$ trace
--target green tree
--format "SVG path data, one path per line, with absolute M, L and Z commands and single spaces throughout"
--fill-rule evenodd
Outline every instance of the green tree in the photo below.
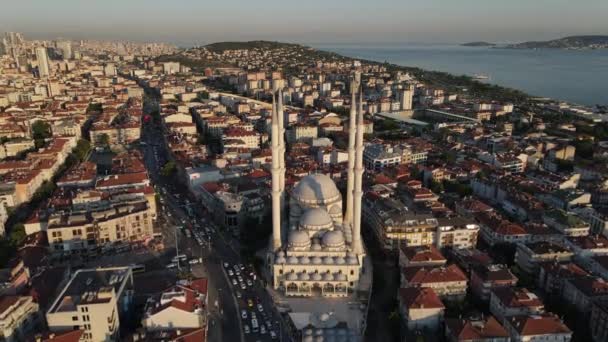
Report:
M 74 153 L 80 162 L 84 161 L 87 157 L 91 149 L 91 145 L 89 141 L 85 139 L 82 139 L 78 140 L 77 145 L 74 149 L 73 152 Z
M 170 177 L 173 176 L 177 169 L 176 163 L 173 161 L 168 161 L 162 168 L 160 172 L 162 176 L 166 177 Z
M 434 192 L 435 193 L 441 193 L 444 191 L 444 187 L 442 183 L 434 181 L 432 181 L 430 186 L 430 190 Z
M 99 145 L 106 147 L 109 146 L 110 142 L 110 138 L 109 138 L 108 134 L 104 133 L 99 136 L 98 141 Z
M 22 245 L 24 243 L 26 236 L 25 228 L 23 224 L 15 224 L 11 229 L 10 236 L 10 240 L 13 245 L 18 247 Z
M 41 120 L 39 120 L 34 122 L 31 126 L 32 137 L 35 141 L 36 148 L 40 148 L 40 147 L 44 146 L 44 141 L 52 136 L 52 133 L 50 124 Z

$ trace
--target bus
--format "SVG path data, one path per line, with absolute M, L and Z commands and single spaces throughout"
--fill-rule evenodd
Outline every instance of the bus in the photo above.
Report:
M 257 333 L 259 329 L 259 327 L 257 319 L 252 319 L 251 322 L 252 327 L 252 331 L 255 333 Z
M 187 261 L 188 257 L 184 254 L 180 254 L 172 258 L 172 262 L 175 263 L 177 263 L 179 261 Z
M 141 264 L 137 264 L 135 265 L 131 265 L 132 273 L 135 274 L 144 273 L 145 271 L 145 265 Z

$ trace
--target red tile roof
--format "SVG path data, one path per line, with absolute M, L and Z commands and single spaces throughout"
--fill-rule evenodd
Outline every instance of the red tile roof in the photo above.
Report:
M 408 283 L 422 285 L 430 283 L 457 282 L 467 281 L 467 277 L 461 269 L 457 265 L 453 264 L 452 265 L 432 268 L 423 267 L 417 268 L 405 268 L 401 271 Z
M 520 288 L 503 287 L 499 288 L 492 289 L 493 294 L 497 297 L 504 307 L 543 307 L 544 305 L 542 301 L 536 295 L 525 288 Z
M 552 314 L 547 314 L 543 315 L 521 316 L 511 317 L 508 322 L 518 333 L 521 336 L 550 335 L 551 334 L 572 334 L 571 330 L 556 316 Z
M 452 337 L 459 341 L 471 341 L 496 338 L 508 338 L 510 335 L 506 330 L 493 316 L 489 316 L 485 321 L 483 319 L 479 320 L 459 319 L 446 319 L 446 325 L 450 332 Z
M 399 289 L 399 295 L 402 303 L 408 310 L 415 309 L 425 309 L 434 308 L 441 309 L 445 307 L 435 292 L 432 288 L 425 288 L 409 287 Z

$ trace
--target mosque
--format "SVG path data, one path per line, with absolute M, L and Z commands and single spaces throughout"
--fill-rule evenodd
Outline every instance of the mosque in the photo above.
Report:
M 362 96 L 360 92 L 358 111 L 356 104 L 356 93 L 360 88 L 360 75 L 356 74 L 351 83 L 351 106 L 349 127 L 348 170 L 346 209 L 344 213 L 342 195 L 331 178 L 323 174 L 312 174 L 302 178 L 288 195 L 285 190 L 285 147 L 282 97 L 280 91 L 276 105 L 273 95 L 272 124 L 272 240 L 268 256 L 268 265 L 272 278 L 272 287 L 286 297 L 346 297 L 358 289 L 365 253 L 361 235 L 361 212 L 363 165 L 363 138 L 364 128 L 362 104 Z

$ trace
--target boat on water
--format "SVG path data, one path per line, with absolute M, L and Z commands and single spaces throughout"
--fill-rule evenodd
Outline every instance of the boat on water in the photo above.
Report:
M 476 80 L 488 80 L 489 78 L 490 77 L 484 74 L 475 74 L 471 77 Z

